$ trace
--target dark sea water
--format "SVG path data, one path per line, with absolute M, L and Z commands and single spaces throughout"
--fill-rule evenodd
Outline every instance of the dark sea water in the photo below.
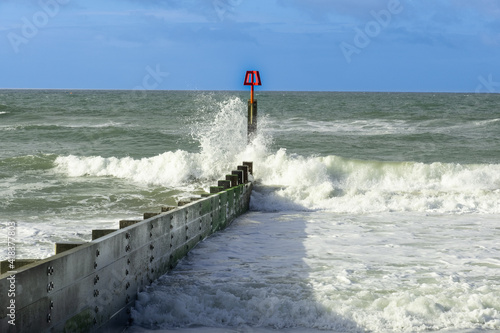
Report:
M 0 254 L 7 256 L 6 226 L 15 221 L 17 258 L 43 258 L 52 255 L 55 241 L 90 241 L 92 228 L 116 228 L 119 219 L 131 219 L 205 190 L 242 161 L 254 161 L 255 188 L 251 200 L 252 211 L 234 222 L 230 228 L 199 244 L 175 269 L 138 295 L 131 332 L 158 330 L 249 332 L 274 330 L 297 332 L 314 330 L 391 332 L 500 330 L 500 98 L 498 94 L 340 93 L 330 92 L 258 92 L 259 132 L 255 140 L 247 146 L 246 129 L 246 92 L 0 90 L 0 234 Z

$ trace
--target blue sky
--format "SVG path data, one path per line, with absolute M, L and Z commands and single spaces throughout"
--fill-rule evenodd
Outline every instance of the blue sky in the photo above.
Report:
M 210 90 L 244 90 L 243 83 L 245 70 L 259 70 L 263 83 L 262 90 L 379 91 L 500 92 L 500 0 L 215 0 L 0 0 L 0 88 L 147 89 Z

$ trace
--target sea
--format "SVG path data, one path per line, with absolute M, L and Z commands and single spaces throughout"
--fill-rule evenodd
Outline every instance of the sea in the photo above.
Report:
M 159 206 L 175 204 L 178 200 L 199 195 L 245 160 L 254 162 L 254 186 L 249 212 L 238 218 L 226 229 L 202 241 L 171 271 L 140 292 L 131 314 L 134 322 L 127 332 L 463 332 L 500 331 L 500 94 L 448 93 L 280 92 L 257 91 L 258 131 L 249 143 L 246 132 L 248 91 L 103 91 L 81 90 L 0 90 L 0 257 L 7 258 L 7 231 L 15 224 L 16 258 L 45 258 L 53 255 L 55 241 L 91 241 L 91 229 L 116 228 L 119 220 L 140 218 L 144 212 L 159 211 Z

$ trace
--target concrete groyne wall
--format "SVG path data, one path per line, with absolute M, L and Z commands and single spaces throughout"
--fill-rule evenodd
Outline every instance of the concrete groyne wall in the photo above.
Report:
M 192 202 L 183 202 L 182 206 L 163 208 L 161 213 L 145 214 L 145 219 L 140 221 L 120 221 L 120 230 L 94 230 L 92 242 L 81 244 L 59 244 L 61 252 L 49 258 L 29 263 L 0 275 L 0 332 L 105 332 L 125 328 L 130 319 L 130 310 L 136 299 L 137 294 L 156 279 L 170 270 L 199 242 L 211 234 L 228 226 L 232 220 L 248 210 L 252 184 L 247 179 L 253 165 L 246 163 L 210 189 L 211 193 L 200 199 Z

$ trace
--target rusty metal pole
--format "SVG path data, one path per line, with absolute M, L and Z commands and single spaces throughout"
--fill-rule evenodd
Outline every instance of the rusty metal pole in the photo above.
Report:
M 260 75 L 258 71 L 247 71 L 245 78 L 244 85 L 251 85 L 251 94 L 250 99 L 248 102 L 248 123 L 247 132 L 248 142 L 250 142 L 254 137 L 257 130 L 257 100 L 254 99 L 254 86 L 261 85 Z
M 257 132 L 257 100 L 253 100 L 253 101 L 249 100 L 248 103 L 248 121 L 247 130 L 248 142 L 252 141 L 252 140 L 255 135 L 256 130 Z

